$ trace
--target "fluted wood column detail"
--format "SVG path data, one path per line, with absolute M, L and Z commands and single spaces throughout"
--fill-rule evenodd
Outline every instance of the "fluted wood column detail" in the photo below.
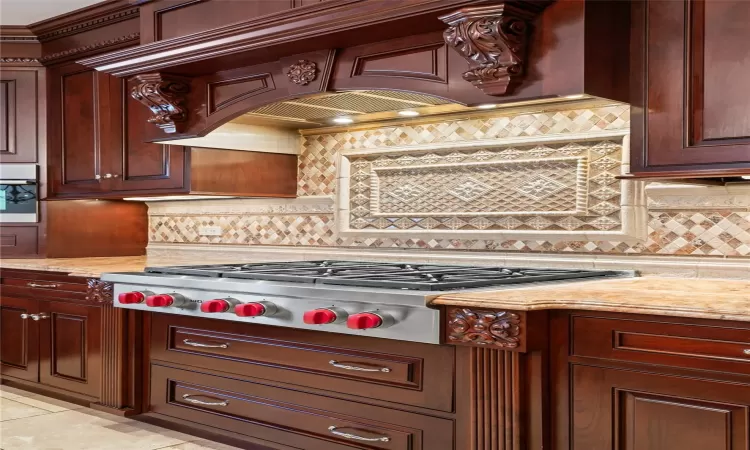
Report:
M 108 304 L 102 307 L 102 342 L 101 346 L 102 352 L 102 379 L 100 404 L 109 408 L 121 409 L 128 406 L 129 397 L 126 382 L 128 378 L 127 357 L 127 329 L 126 325 L 127 311 Z
M 475 425 L 471 437 L 471 450 L 521 450 L 521 412 L 520 353 L 489 349 L 474 348 L 471 352 L 471 364 L 473 372 L 473 381 L 471 385 L 472 421 Z

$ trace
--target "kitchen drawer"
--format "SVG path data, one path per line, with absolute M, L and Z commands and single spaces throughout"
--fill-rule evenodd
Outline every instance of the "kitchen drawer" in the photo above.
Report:
M 156 364 L 151 364 L 150 412 L 202 424 L 214 428 L 252 437 L 255 441 L 259 440 L 307 450 L 387 449 L 391 450 L 453 450 L 453 420 L 432 417 L 274 387 L 255 382 L 250 382 L 200 373 Z
M 0 228 L 0 252 L 4 258 L 30 257 L 38 255 L 38 243 L 37 226 L 9 226 L 5 225 Z
M 406 404 L 449 412 L 453 411 L 453 386 L 454 348 L 450 347 L 285 328 L 161 314 L 154 314 L 152 324 L 151 359 L 171 362 L 271 380 L 383 401 Z
M 3 292 L 9 295 L 39 298 L 64 299 L 84 301 L 87 293 L 87 280 L 82 277 L 71 277 L 66 273 L 3 269 L 1 283 Z
M 750 329 L 652 321 L 614 319 L 573 315 L 572 319 L 572 355 L 579 356 L 636 362 L 659 365 L 691 368 L 745 374 L 750 374 Z

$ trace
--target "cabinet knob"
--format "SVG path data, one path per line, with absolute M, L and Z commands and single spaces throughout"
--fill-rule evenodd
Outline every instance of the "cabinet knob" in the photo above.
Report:
M 743 353 L 746 355 L 750 355 L 750 349 L 745 349 L 744 348 Z
M 102 177 L 100 176 L 102 175 L 96 174 L 94 178 L 97 180 L 101 180 Z
M 24 320 L 25 320 L 31 317 L 31 315 L 30 314 L 22 313 L 21 315 L 20 313 L 20 318 Z
M 104 175 L 104 178 L 108 179 L 113 178 L 113 175 L 109 173 L 108 173 Z
M 49 317 L 50 316 L 45 313 L 41 313 L 39 314 L 32 314 L 31 316 L 32 320 L 37 321 L 49 318 Z

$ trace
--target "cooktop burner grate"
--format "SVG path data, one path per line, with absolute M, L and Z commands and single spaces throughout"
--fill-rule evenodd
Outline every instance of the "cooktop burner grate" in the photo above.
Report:
M 246 279 L 285 282 L 328 284 L 361 287 L 432 291 L 454 290 L 502 285 L 598 277 L 624 276 L 620 271 L 516 268 L 403 263 L 340 261 L 299 261 L 293 262 L 159 267 L 146 268 L 146 272 L 167 274 Z

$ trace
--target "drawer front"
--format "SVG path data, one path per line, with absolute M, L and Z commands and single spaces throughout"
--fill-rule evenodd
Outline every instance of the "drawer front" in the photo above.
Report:
M 0 229 L 0 251 L 5 258 L 22 257 L 29 257 L 38 255 L 38 238 L 36 226 L 2 226 Z
M 10 295 L 38 298 L 63 299 L 85 301 L 87 290 L 87 279 L 80 277 L 72 277 L 60 272 L 47 272 L 4 269 L 2 273 L 2 290 Z
M 453 407 L 453 367 L 454 351 L 452 347 L 413 343 L 307 331 L 159 314 L 153 314 L 151 359 L 167 361 L 238 374 L 252 373 L 252 376 L 324 390 L 451 412 Z
M 582 316 L 572 316 L 572 351 L 574 355 L 580 356 L 629 361 L 660 365 L 701 369 L 746 374 L 750 374 L 750 329 L 746 329 L 674 323 L 645 321 L 611 319 Z
M 387 449 L 392 450 L 453 450 L 453 421 L 335 399 L 278 388 L 256 383 L 221 377 L 164 366 L 151 364 L 151 412 L 194 422 L 273 443 L 309 450 Z

